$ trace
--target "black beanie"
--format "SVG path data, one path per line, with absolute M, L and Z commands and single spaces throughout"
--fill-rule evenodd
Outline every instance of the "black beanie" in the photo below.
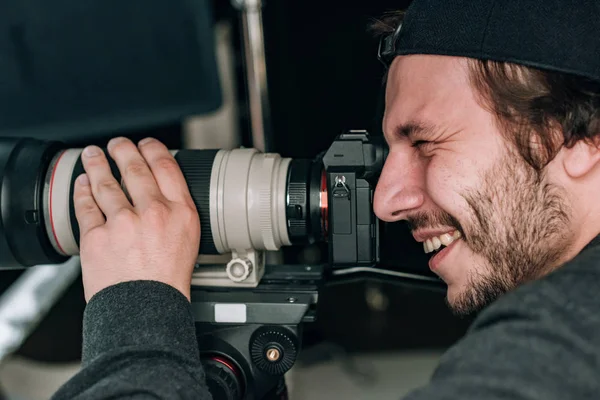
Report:
M 547 70 L 573 74 L 600 82 L 600 0 L 414 0 L 408 8 L 401 26 L 394 34 L 383 40 L 379 51 L 388 62 L 396 55 L 419 54 L 448 55 L 515 63 Z

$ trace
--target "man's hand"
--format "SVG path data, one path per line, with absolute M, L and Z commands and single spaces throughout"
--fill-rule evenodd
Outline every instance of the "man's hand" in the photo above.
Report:
M 83 149 L 82 160 L 86 173 L 77 178 L 74 194 L 75 210 L 80 229 L 80 253 L 86 301 L 103 289 L 121 282 L 137 280 L 151 280 L 167 283 L 182 292 L 189 300 L 192 270 L 198 256 L 200 235 L 200 225 L 199 216 L 180 168 L 166 147 L 155 139 L 145 139 L 136 146 L 127 138 L 115 138 L 108 143 L 108 152 L 117 164 L 125 183 L 131 202 L 127 198 L 119 183 L 113 176 L 106 158 L 100 148 L 93 146 Z

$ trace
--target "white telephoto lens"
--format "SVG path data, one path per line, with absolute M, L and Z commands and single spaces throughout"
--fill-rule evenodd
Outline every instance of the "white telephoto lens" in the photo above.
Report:
M 288 233 L 286 218 L 286 185 L 288 171 L 291 159 L 272 153 L 261 153 L 255 149 L 235 149 L 218 151 L 213 164 L 210 191 L 210 203 L 211 229 L 216 249 L 222 254 L 235 250 L 246 250 L 250 249 L 276 251 L 282 247 L 291 245 Z

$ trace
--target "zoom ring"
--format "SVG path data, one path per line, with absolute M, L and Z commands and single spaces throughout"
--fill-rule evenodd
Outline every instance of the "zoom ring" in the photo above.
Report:
M 210 207 L 210 188 L 212 169 L 216 155 L 219 150 L 181 150 L 174 156 L 182 171 L 189 188 L 191 195 L 196 206 L 200 217 L 202 239 L 200 242 L 200 254 L 218 254 L 214 241 L 211 228 Z

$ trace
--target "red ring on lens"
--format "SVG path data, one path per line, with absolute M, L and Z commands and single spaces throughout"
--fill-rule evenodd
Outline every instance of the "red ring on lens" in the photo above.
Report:
M 323 234 L 325 241 L 327 241 L 328 235 L 328 194 L 326 172 L 322 171 L 321 183 L 320 192 L 320 205 L 321 219 L 321 223 Z

